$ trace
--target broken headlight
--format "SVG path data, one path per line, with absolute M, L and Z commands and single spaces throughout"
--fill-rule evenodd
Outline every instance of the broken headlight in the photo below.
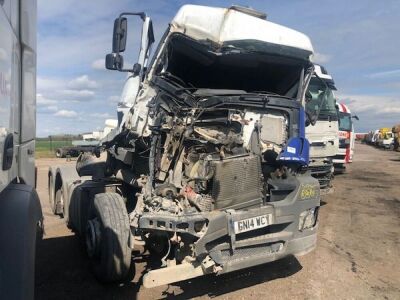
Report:
M 299 223 L 298 227 L 299 231 L 302 231 L 314 227 L 317 221 L 318 211 L 318 207 L 314 207 L 314 208 L 309 209 L 302 212 L 299 217 Z

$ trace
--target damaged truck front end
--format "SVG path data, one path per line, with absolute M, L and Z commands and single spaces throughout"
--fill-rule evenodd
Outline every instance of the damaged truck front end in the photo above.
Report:
M 106 167 L 108 176 L 96 179 L 121 184 L 116 190 L 125 201 L 130 225 L 130 246 L 134 247 L 137 240 L 144 242 L 146 248 L 158 258 L 160 268 L 151 270 L 144 276 L 143 283 L 147 288 L 211 273 L 221 274 L 276 260 L 289 255 L 305 254 L 315 248 L 318 213 L 320 204 L 319 185 L 307 170 L 309 145 L 304 136 L 304 96 L 313 71 L 309 58 L 313 49 L 308 38 L 300 33 L 266 21 L 265 16 L 251 10 L 235 7 L 224 9 L 188 5 L 181 8 L 161 40 L 151 62 L 147 65 L 152 38 L 151 24 L 145 14 L 139 14 L 147 29 L 143 31 L 141 56 L 127 80 L 120 106 L 121 116 L 118 131 L 103 144 L 107 154 Z M 116 20 L 116 51 L 108 57 L 108 68 L 123 70 L 120 52 L 126 21 L 122 16 Z M 206 24 L 211 20 L 201 15 L 212 16 L 212 24 Z

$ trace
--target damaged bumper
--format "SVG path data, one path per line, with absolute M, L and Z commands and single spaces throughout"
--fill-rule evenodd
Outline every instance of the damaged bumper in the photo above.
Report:
M 318 221 L 318 210 L 320 203 L 319 185 L 315 179 L 308 177 L 299 178 L 299 186 L 283 200 L 275 202 L 269 202 L 263 206 L 246 210 L 237 210 L 215 211 L 205 214 L 208 223 L 206 231 L 194 245 L 195 256 L 192 261 L 185 261 L 181 264 L 151 271 L 145 275 L 144 282 L 146 288 L 188 279 L 211 273 L 222 274 L 262 264 L 280 259 L 290 255 L 303 255 L 314 249 L 316 245 Z M 186 275 L 175 276 L 174 273 L 184 271 Z M 190 225 L 186 229 L 190 231 Z M 167 222 L 164 226 L 169 227 Z

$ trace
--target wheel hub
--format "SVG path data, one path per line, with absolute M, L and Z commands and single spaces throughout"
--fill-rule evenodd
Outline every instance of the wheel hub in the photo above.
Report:
M 89 257 L 94 258 L 92 257 L 97 257 L 99 254 L 101 236 L 100 225 L 97 219 L 92 219 L 87 222 L 86 231 L 86 247 Z

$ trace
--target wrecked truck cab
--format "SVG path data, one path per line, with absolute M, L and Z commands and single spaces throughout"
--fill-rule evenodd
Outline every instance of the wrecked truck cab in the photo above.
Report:
M 318 181 L 307 171 L 309 145 L 305 137 L 304 96 L 314 68 L 309 59 L 313 51 L 310 40 L 303 34 L 265 20 L 265 15 L 252 10 L 235 7 L 229 9 L 190 5 L 184 5 L 169 26 L 149 64 L 150 34 L 144 29 L 142 33 L 142 45 L 139 57 L 140 71 L 128 76 L 119 106 L 120 122 L 118 131 L 103 144 L 107 159 L 103 164 L 93 163 L 93 168 L 102 167 L 90 183 L 76 181 L 75 198 L 86 199 L 88 214 L 84 213 L 78 218 L 70 215 L 70 227 L 78 227 L 87 222 L 86 240 L 89 255 L 94 262 L 96 275 L 104 281 L 122 280 L 126 275 L 130 265 L 128 245 L 131 250 L 140 240 L 159 262 L 160 267 L 147 272 L 143 279 L 144 287 L 151 287 L 183 280 L 211 273 L 221 274 L 269 262 L 291 255 L 305 254 L 315 248 L 320 200 Z M 120 37 L 125 26 L 119 20 L 115 31 Z M 148 16 L 141 14 L 145 28 L 150 29 Z M 117 40 L 117 52 L 126 47 Z M 78 207 L 80 201 L 68 201 Z M 91 193 L 83 192 L 95 185 Z M 120 245 L 117 249 L 103 245 Z M 107 230 L 107 226 L 113 230 L 111 235 Z

